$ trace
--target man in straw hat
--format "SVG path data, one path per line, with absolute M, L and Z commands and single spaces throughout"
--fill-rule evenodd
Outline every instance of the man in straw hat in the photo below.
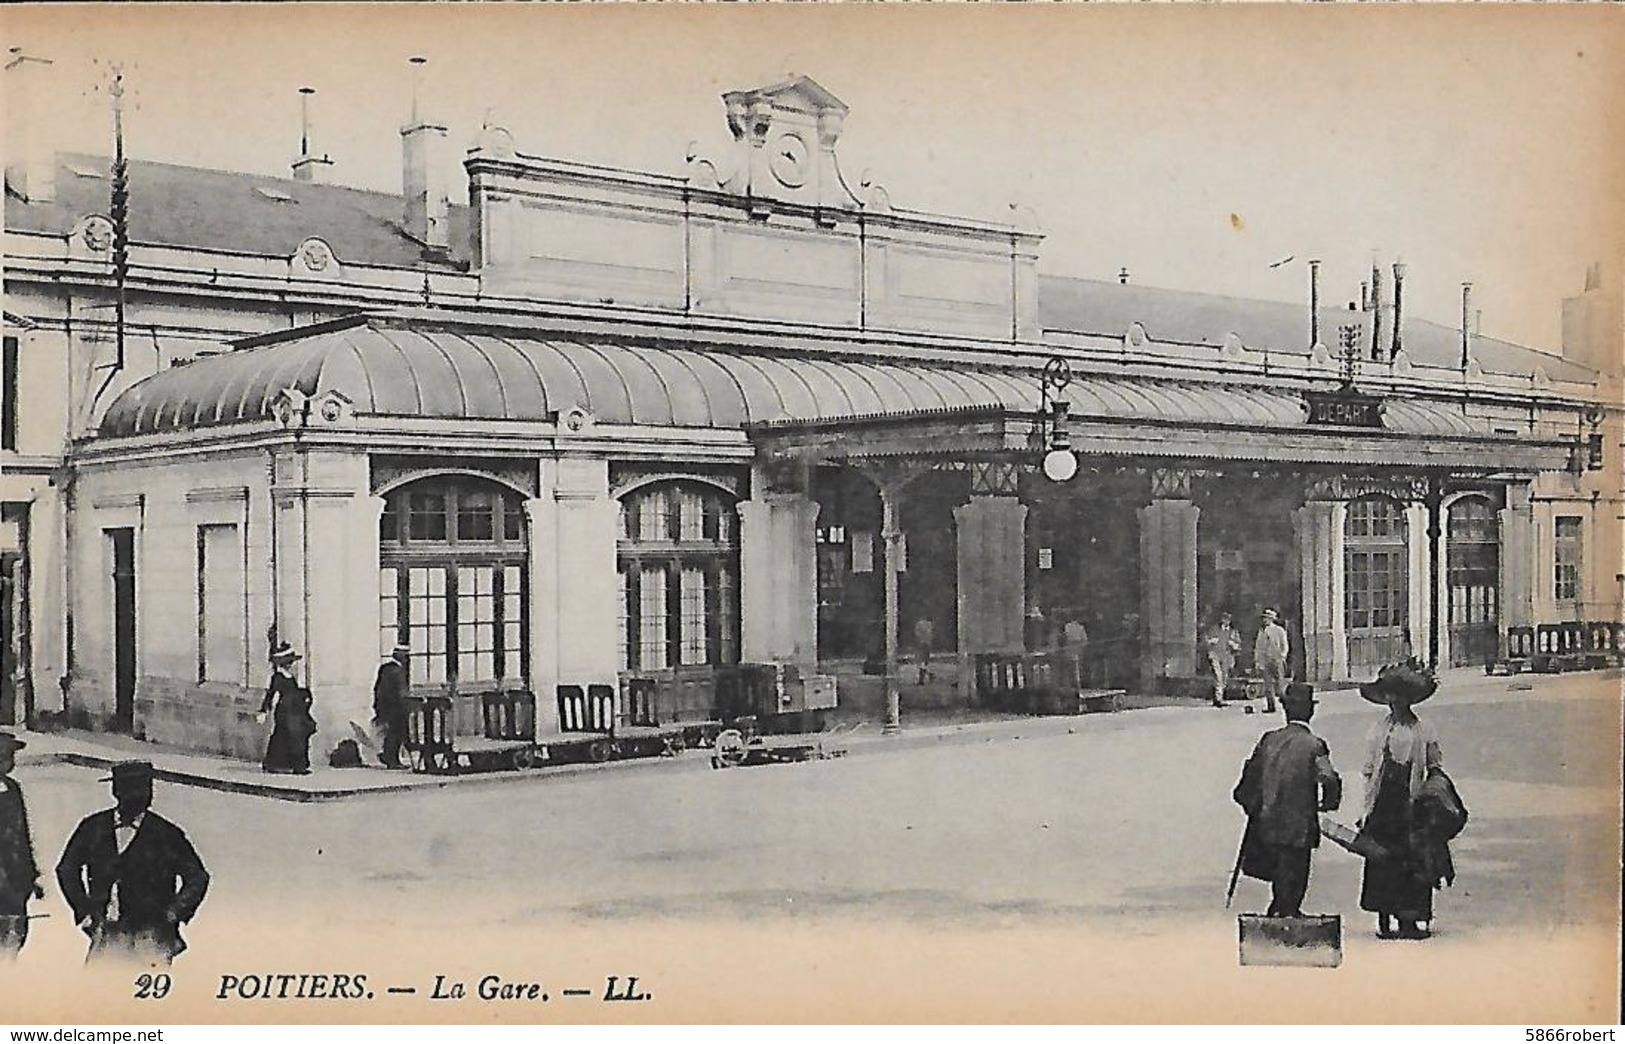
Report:
M 1336 810 L 1341 801 L 1342 780 L 1331 764 L 1328 745 L 1308 728 L 1317 702 L 1311 685 L 1293 682 L 1281 699 L 1287 725 L 1263 734 L 1246 763 L 1232 797 L 1249 816 L 1238 864 L 1241 873 L 1272 883 L 1272 899 L 1266 915 L 1273 917 L 1299 917 L 1309 878 L 1312 853 L 1320 841 L 1318 813 Z
M 14 767 L 16 751 L 25 747 L 26 743 L 8 732 L 0 731 L 0 959 L 15 956 L 26 942 L 28 931 L 27 905 L 30 899 L 44 897 L 40 886 L 23 794 L 20 786 L 10 775 Z
M 1289 643 L 1287 633 L 1279 621 L 1277 612 L 1272 607 L 1262 610 L 1260 626 L 1255 641 L 1253 653 L 1254 668 L 1262 676 L 1266 700 L 1266 712 L 1273 713 L 1286 684 Z
M 184 831 L 150 809 L 153 795 L 153 766 L 144 760 L 115 764 L 110 777 L 116 807 L 92 814 L 81 821 L 69 839 L 56 868 L 57 881 L 77 923 L 90 939 L 88 958 L 120 956 L 166 964 L 186 948 L 178 927 L 193 917 L 206 894 L 210 877 Z
M 380 759 L 385 768 L 396 769 L 403 767 L 400 758 L 407 734 L 407 709 L 406 700 L 410 690 L 409 669 L 411 650 L 405 643 L 397 643 L 390 657 L 381 664 L 377 672 L 373 693 L 374 720 L 382 733 Z

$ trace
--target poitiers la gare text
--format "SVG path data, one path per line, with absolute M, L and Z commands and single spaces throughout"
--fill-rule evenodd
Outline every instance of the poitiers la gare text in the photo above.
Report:
M 653 1000 L 653 993 L 639 984 L 639 976 L 607 975 L 601 993 L 596 987 L 566 986 L 552 991 L 537 981 L 522 981 L 491 973 L 478 977 L 470 990 L 469 981 L 436 973 L 426 992 L 414 986 L 391 985 L 384 988 L 386 994 L 397 996 L 421 996 L 430 1001 L 476 1000 L 489 1002 L 522 1001 L 545 1003 L 555 1000 L 597 999 L 601 1002 L 635 1002 Z M 271 973 L 263 974 L 221 974 L 215 1000 L 374 1000 L 378 992 L 369 982 L 367 973 L 310 974 L 306 973 Z

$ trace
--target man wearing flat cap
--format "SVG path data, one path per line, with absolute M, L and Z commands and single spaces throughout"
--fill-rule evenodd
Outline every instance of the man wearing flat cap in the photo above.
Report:
M 1312 685 L 1294 681 L 1281 698 L 1287 725 L 1263 734 L 1247 761 L 1232 796 L 1248 815 L 1240 862 L 1241 873 L 1272 883 L 1272 899 L 1266 915 L 1273 917 L 1301 917 L 1302 903 L 1307 890 L 1312 852 L 1320 840 L 1318 813 L 1337 810 L 1341 800 L 1342 781 L 1332 765 L 1327 744 L 1308 728 L 1316 702 Z
M 14 767 L 16 751 L 27 745 L 9 732 L 0 732 L 0 960 L 15 956 L 26 942 L 28 931 L 27 905 L 30 899 L 44 897 L 40 887 L 22 789 L 10 774 Z
M 210 878 L 184 831 L 151 810 L 153 767 L 145 760 L 115 764 L 110 779 L 116 807 L 85 817 L 72 834 L 55 869 L 58 883 L 77 923 L 91 940 L 87 960 L 101 956 L 123 956 L 166 964 L 186 948 L 178 927 L 192 918 L 205 896 Z

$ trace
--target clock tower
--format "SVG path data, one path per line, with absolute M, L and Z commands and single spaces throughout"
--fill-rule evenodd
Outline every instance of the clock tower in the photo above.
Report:
M 729 127 L 736 141 L 737 157 L 728 187 L 763 203 L 786 202 L 822 209 L 855 209 L 856 201 L 844 186 L 837 171 L 834 150 L 849 107 L 809 77 L 797 76 L 772 86 L 724 94 Z

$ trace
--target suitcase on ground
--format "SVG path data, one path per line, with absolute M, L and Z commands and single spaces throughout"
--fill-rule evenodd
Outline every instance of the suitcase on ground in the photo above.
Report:
M 1238 915 L 1239 961 L 1242 966 L 1337 967 L 1341 965 L 1341 918 L 1336 915 L 1307 915 L 1300 917 L 1270 917 L 1253 914 Z

